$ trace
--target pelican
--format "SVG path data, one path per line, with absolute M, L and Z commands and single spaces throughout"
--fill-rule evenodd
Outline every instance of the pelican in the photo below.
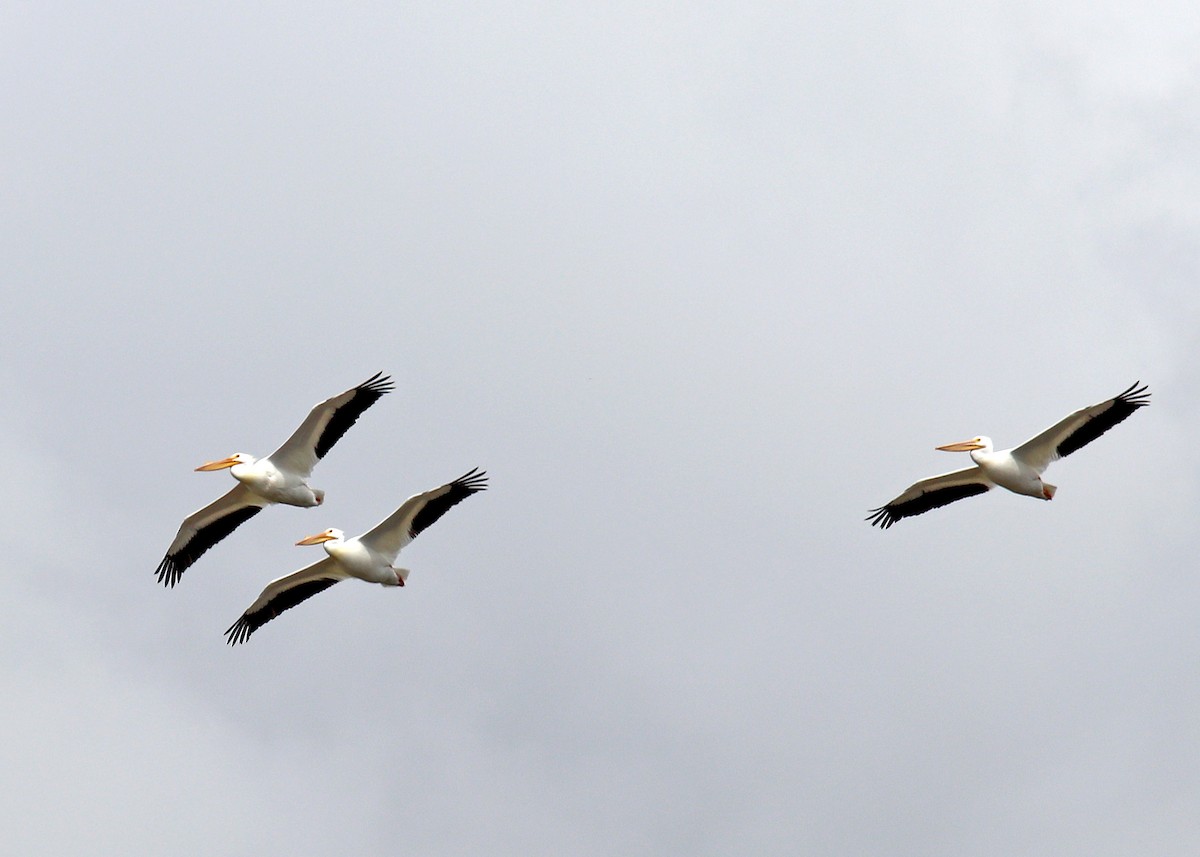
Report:
M 1142 407 L 1149 405 L 1148 387 L 1136 382 L 1116 397 L 1079 410 L 1015 448 L 994 451 L 992 440 L 985 436 L 937 447 L 941 451 L 970 453 L 974 466 L 928 478 L 915 483 L 886 505 L 872 510 L 867 520 L 885 530 L 903 518 L 917 515 L 1000 486 L 1013 492 L 1049 501 L 1054 497 L 1057 487 L 1041 480 L 1041 475 L 1051 462 L 1068 455 L 1090 443 Z
M 269 457 L 258 459 L 243 452 L 200 465 L 194 470 L 203 472 L 228 469 L 238 484 L 223 496 L 185 518 L 156 571 L 160 583 L 173 587 L 184 572 L 209 549 L 267 506 L 278 503 L 302 507 L 318 507 L 324 500 L 324 491 L 310 487 L 307 480 L 316 464 L 372 404 L 394 388 L 389 376 L 378 373 L 363 383 L 316 405 L 292 435 Z
M 328 556 L 313 564 L 270 582 L 255 601 L 225 633 L 230 646 L 244 642 L 261 626 L 280 614 L 344 579 L 355 578 L 385 586 L 404 586 L 410 570 L 392 566 L 399 552 L 419 534 L 465 498 L 487 488 L 487 474 L 475 468 L 454 481 L 408 498 L 397 510 L 372 529 L 357 537 L 346 539 L 342 530 L 331 528 L 297 541 L 297 545 L 322 545 Z

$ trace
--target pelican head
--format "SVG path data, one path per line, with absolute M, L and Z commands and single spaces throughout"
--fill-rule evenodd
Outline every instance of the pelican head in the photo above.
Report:
M 396 576 L 396 583 L 392 585 L 403 587 L 404 586 L 410 569 L 402 568 L 397 568 L 393 567 L 392 570 Z
M 340 541 L 344 540 L 344 532 L 335 528 L 329 528 L 319 533 L 303 538 L 296 543 L 297 546 L 315 545 L 331 541 Z
M 253 464 L 255 460 L 253 456 L 243 453 L 237 453 L 223 459 L 207 462 L 194 469 L 198 472 L 203 471 L 214 471 L 232 467 L 238 465 L 246 465 Z
M 937 447 L 935 448 L 940 451 L 959 452 L 970 452 L 978 450 L 982 450 L 986 452 L 991 452 L 994 447 L 990 438 L 983 436 L 978 436 L 970 440 L 959 442 Z

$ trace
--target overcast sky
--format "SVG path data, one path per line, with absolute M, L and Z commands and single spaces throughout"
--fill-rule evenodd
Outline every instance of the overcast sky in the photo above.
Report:
M 342 3 L 8 4 L 0 13 L 0 281 L 0 386 L 6 594 L 0 601 L 0 836 L 12 854 L 793 855 L 1179 857 L 1200 853 L 1199 470 L 1190 450 L 1200 416 L 1200 66 L 1195 3 L 917 3 Z M 153 572 L 184 516 L 231 487 L 230 477 L 191 469 L 237 451 L 269 454 L 316 403 L 383 370 L 397 383 L 316 468 L 321 509 L 270 508 L 211 551 L 170 591 Z M 862 518 L 916 479 L 967 463 L 932 448 L 984 432 L 1007 447 L 1140 378 L 1155 404 L 1050 471 L 1054 503 L 994 492 L 879 532 Z M 413 495 L 480 465 L 492 487 L 458 506 L 403 552 L 404 590 L 346 582 L 285 614 L 235 650 L 221 636 L 267 582 L 323 555 L 293 542 L 329 526 L 362 533 Z

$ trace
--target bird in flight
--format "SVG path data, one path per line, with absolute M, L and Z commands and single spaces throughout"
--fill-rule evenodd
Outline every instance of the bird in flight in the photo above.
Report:
M 347 539 L 341 530 L 332 528 L 300 540 L 297 545 L 322 545 L 327 556 L 313 564 L 269 583 L 238 620 L 225 631 L 229 645 L 245 642 L 259 628 L 280 614 L 344 579 L 355 578 L 387 587 L 404 587 L 409 570 L 392 565 L 402 549 L 455 505 L 471 495 L 487 489 L 487 474 L 475 468 L 452 482 L 410 497 L 394 512 L 373 528 L 356 537 Z
M 1049 428 L 1014 448 L 994 451 L 992 440 L 986 436 L 938 447 L 942 451 L 970 453 L 974 466 L 917 481 L 886 505 L 871 510 L 867 520 L 873 525 L 886 529 L 904 518 L 921 514 L 959 500 L 987 492 L 997 485 L 1019 494 L 1051 501 L 1058 489 L 1040 478 L 1051 462 L 1071 454 L 1094 440 L 1150 402 L 1149 387 L 1135 383 L 1115 397 L 1076 411 Z
M 377 373 L 365 382 L 315 405 L 296 431 L 272 454 L 260 460 L 244 452 L 203 464 L 195 469 L 200 472 L 228 469 L 238 484 L 221 497 L 185 518 L 156 571 L 158 581 L 173 588 L 183 573 L 207 551 L 267 506 L 277 503 L 302 507 L 318 507 L 324 500 L 324 491 L 310 487 L 308 481 L 314 467 L 369 407 L 394 388 L 389 376 Z

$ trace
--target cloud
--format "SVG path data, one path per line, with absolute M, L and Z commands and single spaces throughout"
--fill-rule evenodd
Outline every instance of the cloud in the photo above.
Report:
M 0 272 L 14 287 L 0 325 L 8 594 L 3 605 L 6 823 L 23 852 L 220 853 L 634 853 L 1124 854 L 1149 840 L 1160 855 L 1194 853 L 1192 738 L 1196 473 L 1177 457 L 1193 421 L 1193 63 L 1172 9 L 959 9 L 759 4 L 736 8 L 620 5 L 602 8 L 280 7 L 20 13 L 7 31 L 10 191 L 1 205 Z M 319 510 L 268 509 L 204 557 L 173 591 L 155 585 L 153 570 L 183 517 L 230 484 L 191 467 L 231 451 L 271 452 L 315 402 L 380 370 L 394 374 L 398 389 L 365 415 L 313 474 L 329 499 Z M 1074 409 L 1114 394 L 1136 378 L 1151 384 L 1155 405 L 1051 471 L 1060 493 L 1050 505 L 995 493 L 877 532 L 861 518 L 914 479 L 953 465 L 932 446 L 980 432 L 1014 444 Z M 403 553 L 410 584 L 398 592 L 347 581 L 277 619 L 237 650 L 220 636 L 268 581 L 320 556 L 292 543 L 328 525 L 360 533 L 418 492 L 480 465 L 492 488 L 455 509 Z

